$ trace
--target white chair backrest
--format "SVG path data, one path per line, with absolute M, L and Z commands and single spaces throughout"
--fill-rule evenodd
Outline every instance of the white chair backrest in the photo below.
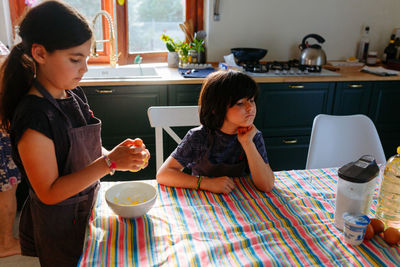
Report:
M 340 167 L 350 162 L 358 160 L 362 155 L 371 155 L 376 159 L 377 163 L 385 163 L 386 159 L 378 133 L 372 121 L 367 116 L 359 114 L 357 115 L 339 116 L 320 114 L 314 118 L 306 166 L 306 169 L 324 168 L 335 167 Z
M 156 106 L 152 107 L 149 107 L 147 111 L 151 127 L 155 127 L 156 154 L 156 171 L 160 168 L 163 162 L 163 128 L 178 144 L 181 142 L 181 138 L 169 127 L 197 126 L 201 125 L 200 124 L 198 110 L 198 106 Z

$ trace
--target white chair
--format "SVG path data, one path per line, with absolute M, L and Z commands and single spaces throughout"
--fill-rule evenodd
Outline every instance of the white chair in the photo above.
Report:
M 198 106 L 152 106 L 154 107 L 149 107 L 147 111 L 151 127 L 155 127 L 156 155 L 156 172 L 160 168 L 163 162 L 163 128 L 178 144 L 183 140 L 169 127 L 200 126 L 200 122 L 198 112 Z
M 385 163 L 386 159 L 378 133 L 372 121 L 366 116 L 361 114 L 357 115 L 339 116 L 320 114 L 314 118 L 306 166 L 306 169 L 324 168 L 335 167 L 340 167 L 350 162 L 358 160 L 362 155 L 373 155 L 377 163 Z

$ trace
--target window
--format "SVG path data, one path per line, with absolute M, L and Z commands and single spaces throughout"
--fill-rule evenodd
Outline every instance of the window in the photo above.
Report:
M 133 63 L 135 57 L 140 54 L 143 58 L 143 62 L 159 62 L 166 61 L 167 54 L 165 44 L 160 40 L 160 36 L 163 32 L 178 40 L 184 41 L 184 34 L 178 25 L 191 18 L 195 32 L 203 29 L 203 0 L 64 0 L 74 6 L 91 21 L 96 13 L 102 9 L 108 12 L 114 20 L 117 49 L 120 55 L 119 60 L 119 64 L 126 64 Z M 96 40 L 109 40 L 109 30 L 107 22 L 103 15 L 96 19 L 95 32 Z M 18 18 L 25 11 L 25 0 L 9 0 L 10 6 L 10 11 L 13 25 L 17 24 Z M 90 59 L 89 63 L 109 63 L 109 43 L 105 42 L 97 44 L 97 50 L 99 57 Z

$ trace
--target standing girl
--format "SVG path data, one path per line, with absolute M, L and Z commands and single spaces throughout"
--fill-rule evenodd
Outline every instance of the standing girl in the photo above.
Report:
M 203 85 L 199 100 L 199 110 L 201 126 L 190 130 L 176 149 L 160 168 L 157 174 L 157 182 L 169 186 L 207 190 L 216 193 L 228 193 L 234 189 L 235 185 L 231 177 L 238 177 L 250 174 L 255 185 L 260 191 L 268 192 L 272 190 L 274 183 L 274 175 L 269 165 L 262 135 L 253 124 L 256 113 L 256 101 L 258 94 L 258 87 L 254 80 L 242 73 L 230 71 L 218 71 L 208 76 Z M 181 171 L 184 167 L 192 169 L 192 176 Z
M 46 1 L 31 9 L 20 24 L 20 35 L 23 41 L 14 47 L 3 66 L 2 73 L 1 118 L 3 127 L 9 131 L 13 148 L 13 157 L 24 178 L 28 179 L 30 189 L 29 196 L 23 208 L 20 221 L 20 239 L 22 255 L 38 256 L 42 266 L 76 266 L 83 249 L 85 227 L 98 191 L 99 179 L 118 170 L 135 170 L 145 163 L 149 153 L 144 147 L 134 147 L 134 140 L 128 139 L 124 141 L 109 152 L 102 148 L 100 137 L 101 122 L 92 114 L 82 89 L 77 86 L 83 75 L 87 70 L 87 59 L 89 55 L 92 39 L 92 30 L 83 16 L 70 6 L 58 1 Z

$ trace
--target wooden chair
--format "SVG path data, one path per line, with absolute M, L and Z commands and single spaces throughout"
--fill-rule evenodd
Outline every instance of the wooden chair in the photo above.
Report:
M 160 168 L 163 162 L 163 129 L 179 144 L 182 140 L 171 128 L 172 127 L 196 126 L 200 125 L 198 110 L 198 106 L 153 106 L 149 107 L 147 112 L 149 119 L 151 127 L 155 128 L 156 156 L 156 172 Z
M 378 164 L 384 164 L 386 160 L 380 139 L 374 124 L 367 116 L 359 114 L 355 115 L 339 116 L 320 114 L 314 118 L 306 166 L 306 169 L 324 168 L 335 167 L 340 167 L 347 163 L 358 160 L 362 155 L 372 155 Z

